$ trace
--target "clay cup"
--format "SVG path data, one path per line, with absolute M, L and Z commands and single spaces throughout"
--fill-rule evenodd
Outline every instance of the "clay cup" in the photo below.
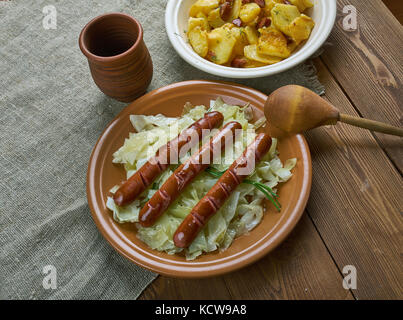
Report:
M 90 21 L 83 29 L 79 37 L 79 45 L 83 54 L 87 57 L 91 74 L 95 83 L 104 94 L 123 102 L 130 102 L 145 93 L 152 79 L 153 69 L 151 57 L 147 48 L 143 40 L 143 30 L 141 24 L 134 18 L 126 14 L 120 13 L 109 13 L 97 17 Z

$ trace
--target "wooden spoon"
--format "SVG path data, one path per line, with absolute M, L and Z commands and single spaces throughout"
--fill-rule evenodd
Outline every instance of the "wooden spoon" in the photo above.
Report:
M 278 89 L 271 94 L 265 103 L 264 112 L 268 121 L 270 132 L 273 137 L 279 137 L 290 134 L 300 133 L 320 126 L 329 125 L 335 125 L 338 121 L 359 127 L 382 133 L 399 136 L 403 136 L 403 129 L 379 122 L 362 118 L 350 116 L 346 114 L 340 113 L 338 109 L 322 98 L 310 90 L 301 86 L 293 85 L 288 85 Z

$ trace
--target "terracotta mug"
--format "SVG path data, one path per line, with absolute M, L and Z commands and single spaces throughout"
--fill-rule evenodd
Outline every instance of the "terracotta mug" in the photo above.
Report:
M 153 69 L 151 57 L 147 48 L 143 40 L 143 30 L 141 25 L 137 20 L 130 16 L 122 13 L 111 13 L 99 16 L 90 21 L 82 30 L 79 39 L 79 45 L 82 52 L 87 58 L 92 76 L 96 84 L 102 92 L 111 97 L 123 102 L 131 102 L 141 95 L 144 94 L 152 79 Z

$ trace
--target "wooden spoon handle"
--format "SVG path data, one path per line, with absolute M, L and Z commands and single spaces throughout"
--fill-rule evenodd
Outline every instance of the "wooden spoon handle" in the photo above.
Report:
M 340 113 L 339 116 L 339 121 L 345 123 L 355 126 L 367 129 L 374 131 L 392 135 L 399 136 L 403 136 L 403 129 L 380 122 L 367 119 L 363 118 L 355 117 L 345 114 Z

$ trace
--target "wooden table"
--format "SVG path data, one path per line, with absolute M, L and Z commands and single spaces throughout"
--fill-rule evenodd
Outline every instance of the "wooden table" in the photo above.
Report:
M 303 218 L 287 240 L 278 248 L 255 264 L 233 273 L 219 277 L 197 280 L 172 279 L 160 275 L 143 293 L 139 299 L 403 299 L 402 244 L 403 185 L 402 181 L 403 157 L 403 140 L 399 138 L 373 133 L 346 125 L 340 124 L 335 127 L 327 127 L 315 130 L 306 135 L 311 149 L 313 164 L 313 177 L 312 192 Z M 402 126 L 403 33 L 402 26 L 381 0 L 339 0 L 337 21 L 324 52 L 315 62 L 320 79 L 326 88 L 326 98 L 343 112 Z M 343 6 L 353 4 L 358 10 L 358 30 L 347 32 L 342 28 Z M 357 289 L 345 290 L 342 285 L 343 269 L 347 265 L 354 265 L 357 271 Z

